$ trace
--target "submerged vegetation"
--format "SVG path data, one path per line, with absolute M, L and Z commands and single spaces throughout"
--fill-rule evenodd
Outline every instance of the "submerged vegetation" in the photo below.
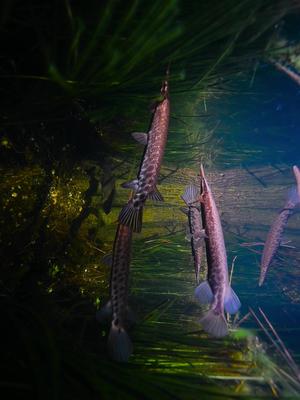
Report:
M 229 0 L 204 2 L 171 0 L 146 2 L 140 1 L 91 1 L 88 6 L 82 2 L 60 1 L 5 1 L 1 2 L 2 49 L 0 75 L 1 94 L 0 168 L 1 236 L 0 307 L 5 340 L 1 342 L 1 367 L 0 390 L 6 398 L 68 399 L 97 398 L 143 399 L 250 398 L 284 395 L 297 396 L 300 384 L 287 377 L 288 365 L 280 367 L 268 357 L 267 346 L 258 341 L 255 331 L 237 329 L 231 320 L 232 335 L 225 340 L 208 339 L 198 324 L 200 309 L 193 299 L 194 278 L 189 249 L 185 242 L 185 217 L 179 212 L 180 198 L 187 181 L 196 179 L 195 165 L 201 159 L 208 168 L 228 157 L 227 145 L 218 133 L 220 121 L 212 111 L 214 102 L 236 90 L 230 78 L 251 76 L 258 61 L 270 57 L 280 57 L 280 45 L 273 39 L 282 22 L 299 7 L 296 1 Z M 145 131 L 149 122 L 151 105 L 157 98 L 162 79 L 170 63 L 171 127 L 160 180 L 165 205 L 146 205 L 143 234 L 134 236 L 130 303 L 137 315 L 137 323 L 132 332 L 135 353 L 127 366 L 110 362 L 106 354 L 105 327 L 96 324 L 95 313 L 108 298 L 109 269 L 102 261 L 103 255 L 111 251 L 119 211 L 129 195 L 118 187 L 135 176 L 142 152 L 130 139 L 130 131 Z M 240 244 L 257 239 L 261 232 L 251 211 L 244 209 L 240 215 L 234 215 L 225 228 L 230 255 L 239 255 L 239 265 L 250 251 Z M 252 194 L 253 187 L 241 191 L 242 182 L 258 182 L 246 171 L 228 170 L 227 181 L 217 172 L 212 176 L 219 202 L 221 195 L 230 199 L 238 193 L 238 201 Z M 249 153 L 244 149 L 236 156 L 239 162 L 249 161 Z M 299 293 L 296 286 L 286 295 L 299 302 Z M 220 209 L 227 223 L 225 203 Z M 281 197 L 275 186 L 272 198 Z M 243 223 L 245 232 L 237 231 Z

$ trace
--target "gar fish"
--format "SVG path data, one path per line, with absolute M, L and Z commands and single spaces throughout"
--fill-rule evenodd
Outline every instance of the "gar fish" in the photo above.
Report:
M 185 190 L 184 194 L 181 197 L 189 208 L 183 208 L 181 209 L 184 213 L 188 215 L 189 227 L 191 244 L 194 261 L 195 273 L 197 285 L 199 282 L 199 276 L 201 265 L 201 261 L 203 253 L 203 247 L 204 243 L 205 231 L 202 227 L 201 213 L 200 209 L 199 194 L 197 187 L 193 185 L 189 185 Z
M 261 260 L 261 268 L 259 280 L 259 286 L 262 286 L 267 273 L 269 267 L 273 259 L 282 240 L 282 234 L 290 216 L 293 214 L 294 209 L 299 202 L 300 204 L 300 171 L 298 167 L 294 165 L 293 170 L 296 179 L 297 185 L 296 187 L 293 187 L 289 190 L 286 202 L 283 208 L 279 213 L 272 224 L 267 236 L 265 243 Z
M 202 304 L 211 304 L 210 309 L 200 320 L 204 330 L 213 336 L 218 337 L 222 337 L 228 334 L 228 328 L 223 309 L 230 314 L 236 313 L 241 305 L 238 297 L 230 286 L 228 274 L 227 258 L 221 222 L 214 198 L 205 176 L 203 165 L 201 163 L 201 194 L 200 198 L 203 223 L 207 237 L 205 239 L 208 270 L 208 276 L 207 281 L 202 282 L 195 290 L 195 295 Z
M 113 360 L 120 362 L 127 362 L 133 350 L 132 343 L 126 330 L 128 319 L 128 284 L 131 252 L 132 230 L 128 226 L 119 224 L 117 228 L 114 244 L 111 265 L 110 292 L 110 301 L 97 313 L 96 317 L 100 322 L 112 316 L 111 326 L 108 338 L 108 353 Z
M 163 201 L 163 197 L 156 188 L 156 184 L 163 156 L 167 138 L 169 124 L 170 108 L 168 82 L 167 78 L 163 83 L 161 89 L 161 94 L 164 98 L 156 104 L 150 128 L 148 134 L 139 132 L 136 132 L 132 134 L 135 139 L 146 146 L 144 156 L 140 168 L 137 179 L 123 184 L 122 187 L 133 189 L 135 192 L 133 197 L 122 209 L 119 216 L 119 222 L 132 228 L 136 232 L 140 232 L 142 227 L 142 216 L 144 204 L 147 198 L 151 198 L 152 200 Z

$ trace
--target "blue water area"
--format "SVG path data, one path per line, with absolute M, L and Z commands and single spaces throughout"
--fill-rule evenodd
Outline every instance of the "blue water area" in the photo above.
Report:
M 283 205 L 281 201 L 263 197 L 274 188 L 284 199 L 288 187 L 293 184 L 292 165 L 300 165 L 300 86 L 270 64 L 261 62 L 253 74 L 239 76 L 231 87 L 233 92 L 219 100 L 214 100 L 208 106 L 211 113 L 221 120 L 217 134 L 223 135 L 223 152 L 217 161 L 220 169 L 226 167 L 247 169 L 249 173 L 268 167 L 272 173 L 265 176 L 260 176 L 254 172 L 253 177 L 260 206 L 264 207 L 267 213 L 275 217 Z M 237 243 L 230 243 L 230 248 L 234 252 L 229 254 L 229 260 L 235 252 L 239 258 L 234 280 L 236 289 L 239 293 L 245 313 L 250 305 L 259 314 L 257 307 L 261 307 L 269 318 L 284 342 L 296 359 L 300 360 L 300 345 L 298 341 L 300 326 L 300 223 L 299 210 L 290 219 L 284 232 L 283 239 L 290 239 L 295 249 L 280 248 L 262 287 L 258 287 L 259 268 L 262 246 L 237 250 Z M 261 232 L 258 240 L 265 240 L 270 220 L 261 216 L 262 227 L 256 226 Z M 250 328 L 258 328 L 256 322 L 251 319 L 244 324 Z M 258 207 L 254 200 L 248 207 Z M 269 340 L 262 332 L 260 337 Z M 274 176 L 278 178 L 276 182 L 272 180 Z M 259 253 L 252 253 L 254 249 Z
M 299 154 L 300 138 L 299 127 L 300 117 L 299 113 L 300 93 L 300 86 L 282 73 L 276 70 L 272 65 L 261 63 L 253 73 L 253 77 L 249 74 L 236 79 L 230 88 L 234 92 L 219 100 L 212 100 L 209 109 L 222 123 L 219 129 L 224 134 L 224 147 L 234 156 L 239 157 L 248 149 L 257 150 L 257 153 L 253 153 L 247 158 L 246 162 L 255 165 L 279 163 L 293 164 L 299 162 Z

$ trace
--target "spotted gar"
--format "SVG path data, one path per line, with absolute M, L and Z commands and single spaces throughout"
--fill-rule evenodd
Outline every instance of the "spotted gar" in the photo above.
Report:
M 161 89 L 162 100 L 156 104 L 150 128 L 147 133 L 136 132 L 132 134 L 135 139 L 146 146 L 143 159 L 140 168 L 137 179 L 123 184 L 122 186 L 134 190 L 134 195 L 122 209 L 119 216 L 119 222 L 124 225 L 131 227 L 133 231 L 140 232 L 142 227 L 142 216 L 144 203 L 148 197 L 154 200 L 163 201 L 161 194 L 157 190 L 156 185 L 167 139 L 169 123 L 170 111 L 169 91 L 167 78 L 163 83 Z
M 205 232 L 202 226 L 201 213 L 200 208 L 199 195 L 199 191 L 195 185 L 189 185 L 185 190 L 184 194 L 181 196 L 188 208 L 182 208 L 182 210 L 188 217 L 190 237 L 192 251 L 194 262 L 195 273 L 197 285 L 199 282 L 199 275 L 201 267 L 201 263 L 203 252 Z
M 222 337 L 228 334 L 228 328 L 224 313 L 224 308 L 227 313 L 233 314 L 237 312 L 241 305 L 240 301 L 230 285 L 228 275 L 227 256 L 221 222 L 212 192 L 205 176 L 203 165 L 201 165 L 200 175 L 201 189 L 201 196 L 200 196 L 203 225 L 206 235 L 205 239 L 208 271 L 207 280 L 201 283 L 195 290 L 195 295 L 202 304 L 210 304 L 210 308 L 200 320 L 204 330 L 215 337 Z
M 128 226 L 119 224 L 116 232 L 111 263 L 110 296 L 110 300 L 97 314 L 97 319 L 100 321 L 112 317 L 110 331 L 108 337 L 108 353 L 113 360 L 120 362 L 127 362 L 132 352 L 133 348 L 131 341 L 126 330 L 128 319 L 128 285 L 131 253 L 132 231 Z
M 267 235 L 265 243 L 261 260 L 261 267 L 259 281 L 259 286 L 262 286 L 263 283 L 270 265 L 272 262 L 280 244 L 282 240 L 283 231 L 291 215 L 292 215 L 297 204 L 300 203 L 300 171 L 298 167 L 294 165 L 293 170 L 294 174 L 297 184 L 297 186 L 290 189 L 288 193 L 287 199 L 284 206 L 277 216 L 273 222 Z

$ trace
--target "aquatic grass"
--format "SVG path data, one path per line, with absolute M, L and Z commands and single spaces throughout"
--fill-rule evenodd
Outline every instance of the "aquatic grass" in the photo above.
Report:
M 235 330 L 229 338 L 222 340 L 211 339 L 203 332 L 198 322 L 202 308 L 193 301 L 194 275 L 189 246 L 184 240 L 184 231 L 171 234 L 167 229 L 157 232 L 157 225 L 153 223 L 155 210 L 160 209 L 161 217 L 170 216 L 175 212 L 174 207 L 181 205 L 180 194 L 185 183 L 180 179 L 187 176 L 194 178 L 197 171 L 189 170 L 188 176 L 179 171 L 165 180 L 163 184 L 168 194 L 166 203 L 159 206 L 148 203 L 148 218 L 145 222 L 142 235 L 135 235 L 131 273 L 131 291 L 130 304 L 137 313 L 138 321 L 131 333 L 135 348 L 134 355 L 127 366 L 121 366 L 109 361 L 106 355 L 106 338 L 102 335 L 105 327 L 97 326 L 94 320 L 95 307 L 91 304 L 96 295 L 102 304 L 109 293 L 97 280 L 97 273 L 92 271 L 86 275 L 91 278 L 92 282 L 85 281 L 83 270 L 78 266 L 68 272 L 75 275 L 71 285 L 65 279 L 51 295 L 55 304 L 55 325 L 50 318 L 48 325 L 57 347 L 56 351 L 60 359 L 59 393 L 63 393 L 65 397 L 82 398 L 89 394 L 94 394 L 108 399 L 112 397 L 124 398 L 124 391 L 129 399 L 153 398 L 153 396 L 163 399 L 192 399 L 201 394 L 205 398 L 232 398 L 234 390 L 240 385 L 236 398 L 258 398 L 270 393 L 269 384 L 270 379 L 281 381 L 280 394 L 283 390 L 290 391 L 283 374 L 275 373 L 270 367 L 268 358 L 256 361 L 256 345 L 248 334 L 239 335 Z M 100 250 L 112 247 L 116 225 L 112 223 L 104 228 L 105 244 Z M 99 264 L 99 273 L 107 283 L 109 279 L 103 272 L 99 257 L 99 251 L 89 248 L 92 252 L 89 260 Z M 243 258 L 238 257 L 235 272 L 235 284 L 238 285 L 240 278 L 239 273 Z M 168 180 L 183 182 L 176 189 L 169 185 Z M 183 213 L 178 222 L 178 229 L 182 228 L 186 222 Z M 37 342 L 33 330 L 29 339 L 34 347 Z M 124 190 L 119 198 L 120 204 L 126 199 L 128 194 Z M 215 188 L 218 174 L 212 175 Z M 49 383 L 42 381 L 41 391 Z M 15 386 L 21 385 L 18 380 L 14 377 Z M 79 297 L 79 288 L 83 288 L 82 295 Z M 117 215 L 118 207 L 111 214 Z M 31 382 L 24 375 L 25 382 Z M 85 250 L 85 246 L 82 242 L 80 246 Z M 73 246 L 77 247 L 77 242 L 73 242 Z M 137 378 L 141 384 L 137 387 Z M 41 304 L 38 309 L 44 310 Z M 44 318 L 50 317 L 47 312 Z M 44 309 L 52 310 L 52 306 Z M 241 386 L 243 381 L 248 383 Z

